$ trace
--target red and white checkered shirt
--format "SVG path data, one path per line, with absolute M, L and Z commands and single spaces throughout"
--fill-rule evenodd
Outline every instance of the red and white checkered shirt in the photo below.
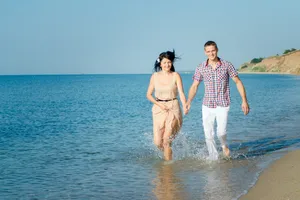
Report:
M 229 77 L 233 78 L 238 75 L 238 73 L 232 64 L 229 62 L 219 58 L 219 62 L 218 62 L 215 70 L 208 64 L 208 60 L 204 62 L 197 67 L 193 76 L 193 80 L 200 81 L 198 82 L 204 81 L 205 91 L 203 101 L 203 105 L 204 105 L 210 108 L 216 108 L 217 106 L 226 107 L 230 105 L 230 98 Z

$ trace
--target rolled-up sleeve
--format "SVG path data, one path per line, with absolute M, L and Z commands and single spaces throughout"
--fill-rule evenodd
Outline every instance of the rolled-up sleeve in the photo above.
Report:
M 228 62 L 228 66 L 227 70 L 228 68 L 228 73 L 231 78 L 232 78 L 238 75 L 238 73 L 234 66 L 233 67 L 232 63 Z
M 200 71 L 200 66 L 202 65 L 199 65 L 196 69 L 194 74 L 192 78 L 192 79 L 197 81 L 200 82 L 203 80 L 203 76 Z

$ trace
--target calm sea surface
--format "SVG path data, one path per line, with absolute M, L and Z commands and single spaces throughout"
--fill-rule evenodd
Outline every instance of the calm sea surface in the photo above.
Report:
M 231 160 L 221 159 L 215 162 L 206 161 L 207 154 L 201 122 L 201 100 L 204 91 L 203 85 L 200 86 L 189 115 L 185 116 L 182 130 L 173 145 L 174 162 L 163 162 L 161 153 L 152 144 L 152 126 L 151 103 L 145 98 L 150 75 L 64 75 L 42 76 L 0 76 L 0 199 L 6 200 L 19 199 L 104 199 L 180 199 L 227 200 L 236 199 L 250 188 L 256 181 L 259 173 L 275 160 L 279 158 L 288 151 L 300 148 L 300 77 L 289 75 L 250 75 L 242 74 L 240 76 L 246 88 L 251 111 L 248 116 L 244 116 L 240 107 L 241 99 L 233 82 L 231 82 L 231 93 L 232 103 L 229 115 L 228 138 L 233 157 Z M 182 74 L 186 95 L 191 82 L 191 74 Z

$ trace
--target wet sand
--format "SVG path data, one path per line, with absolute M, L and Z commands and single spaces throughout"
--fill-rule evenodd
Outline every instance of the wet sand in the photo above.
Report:
M 300 150 L 295 150 L 297 151 L 290 152 L 278 160 L 276 161 L 260 175 L 258 180 L 256 184 L 250 189 L 248 193 L 242 196 L 239 200 L 300 200 Z

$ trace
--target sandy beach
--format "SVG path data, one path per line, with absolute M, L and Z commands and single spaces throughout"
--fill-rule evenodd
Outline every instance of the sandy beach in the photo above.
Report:
M 300 150 L 295 151 L 288 153 L 280 159 L 274 162 L 271 166 L 261 173 L 257 182 L 249 191 L 249 192 L 241 197 L 240 200 L 300 200 L 300 172 L 299 174 L 300 166 Z

